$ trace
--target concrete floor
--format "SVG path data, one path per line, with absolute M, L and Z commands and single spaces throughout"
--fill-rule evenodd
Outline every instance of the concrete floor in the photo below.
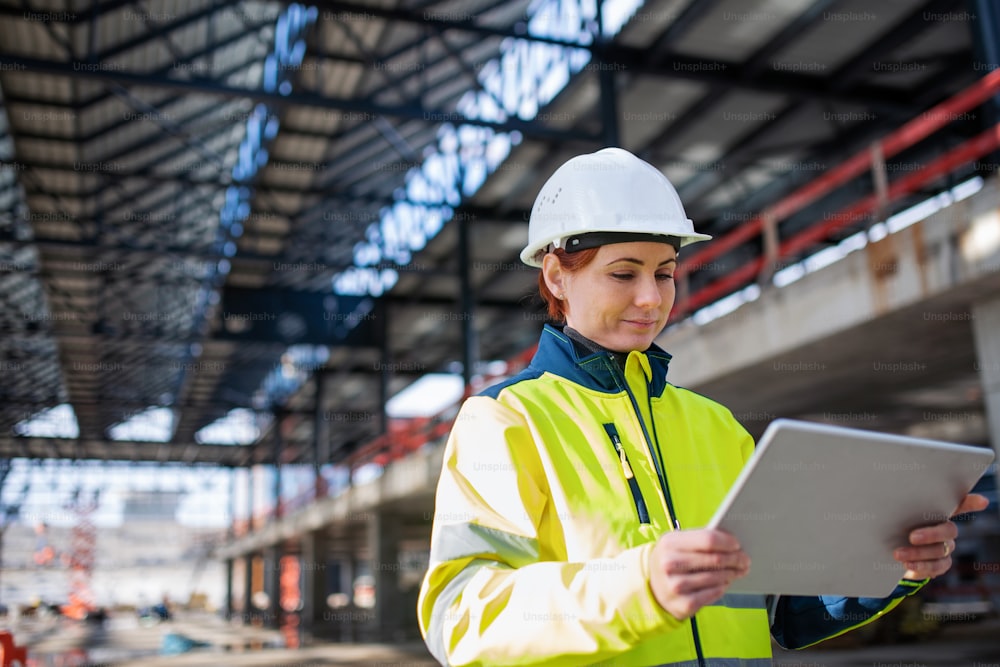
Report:
M 229 625 L 213 615 L 188 616 L 173 622 L 145 627 L 132 618 L 111 619 L 104 627 L 52 619 L 24 619 L 14 628 L 17 643 L 29 646 L 29 657 L 37 667 L 113 667 L 270 667 L 290 665 L 305 667 L 392 665 L 396 667 L 432 667 L 437 664 L 419 641 L 393 645 L 330 643 L 298 649 L 272 648 L 282 644 L 278 632 L 259 628 Z M 999 617 L 966 624 L 952 624 L 927 641 L 867 647 L 841 647 L 790 652 L 775 650 L 774 667 L 1000 667 L 1000 621 Z M 214 646 L 175 656 L 158 655 L 166 633 L 175 633 L 209 642 Z
M 950 624 L 932 638 L 916 642 L 849 648 L 825 649 L 817 648 L 798 651 L 775 650 L 773 667 L 1000 667 L 1000 618 L 992 618 L 965 624 L 956 623 Z

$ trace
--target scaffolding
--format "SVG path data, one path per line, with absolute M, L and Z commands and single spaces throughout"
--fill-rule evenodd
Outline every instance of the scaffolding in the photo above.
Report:
M 91 583 L 95 560 L 97 533 L 96 526 L 93 520 L 93 514 L 99 506 L 99 490 L 88 496 L 78 487 L 73 493 L 71 500 L 63 507 L 73 514 L 75 519 L 71 534 L 71 550 L 68 557 L 69 573 L 69 588 L 68 603 L 61 609 L 67 617 L 79 620 L 85 619 L 95 608 Z

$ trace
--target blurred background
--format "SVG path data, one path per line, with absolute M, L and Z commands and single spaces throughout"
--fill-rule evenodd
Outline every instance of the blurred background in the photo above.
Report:
M 326 0 L 307 5 L 239 0 L 0 0 L 0 608 L 15 639 L 49 664 L 113 663 L 158 653 L 280 647 L 322 665 L 326 650 L 368 647 L 357 662 L 428 661 L 415 625 L 416 592 L 427 565 L 433 498 L 445 438 L 462 398 L 525 367 L 545 318 L 534 271 L 520 265 L 531 203 L 544 180 L 570 156 L 620 145 L 660 168 L 674 183 L 697 230 L 715 237 L 681 255 L 677 304 L 658 343 L 673 355 L 669 380 L 726 404 L 755 437 L 776 417 L 792 417 L 1000 449 L 1000 52 L 1000 9 L 989 0 Z M 970 648 L 1000 627 L 1000 530 L 994 465 L 976 488 L 992 501 L 986 513 L 962 518 L 954 569 L 877 626 L 808 654 L 817 663 L 941 653 L 939 665 L 997 658 Z M 120 633 L 154 629 L 158 633 L 131 645 Z

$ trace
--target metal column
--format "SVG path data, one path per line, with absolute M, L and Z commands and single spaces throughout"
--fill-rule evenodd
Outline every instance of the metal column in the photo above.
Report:
M 328 543 L 325 530 L 306 532 L 302 538 L 302 551 L 301 566 L 302 570 L 301 585 L 302 600 L 301 621 L 301 639 L 304 644 L 317 636 L 319 631 L 326 626 L 328 605 L 326 600 L 327 596 L 327 587 Z
M 330 448 L 330 421 L 325 411 L 327 389 L 328 371 L 318 370 L 315 375 L 316 387 L 316 396 L 314 422 L 313 456 L 314 490 L 314 497 L 319 498 L 326 495 L 326 485 L 322 475 L 322 466 L 330 462 L 331 455 Z
M 376 641 L 394 641 L 402 627 L 401 592 L 399 586 L 399 555 L 398 548 L 401 529 L 400 516 L 384 510 L 375 513 L 375 518 L 368 524 L 368 551 L 371 555 L 371 573 L 374 581 L 375 593 L 374 621 L 377 635 Z
M 281 605 L 280 607 L 281 587 L 280 583 L 282 550 L 279 544 L 266 549 L 264 556 L 264 579 L 263 583 L 268 602 L 268 606 L 264 614 L 264 626 L 269 628 L 276 629 L 280 627 Z
M 251 552 L 244 556 L 244 601 L 242 615 L 242 620 L 244 624 L 250 622 L 256 615 L 256 611 L 253 598 L 253 589 L 254 579 L 253 574 L 254 556 Z
M 243 623 L 250 621 L 253 617 L 255 608 L 253 600 L 253 553 L 247 553 L 244 559 L 245 564 L 244 573 L 244 588 Z M 252 465 L 247 468 L 247 533 L 253 532 L 254 506 L 254 485 L 253 480 L 254 470 Z
M 280 462 L 283 446 L 283 442 L 281 430 L 284 416 L 282 411 L 276 411 L 275 416 L 275 427 L 273 437 L 273 451 L 272 455 L 274 468 L 273 487 L 274 509 L 273 516 L 275 520 L 281 518 L 281 487 L 282 483 Z
M 254 485 L 253 481 L 254 469 L 252 464 L 247 469 L 247 533 L 252 532 L 254 528 Z
M 236 491 L 236 486 L 237 468 L 230 468 L 228 491 L 229 499 L 229 524 L 227 532 L 227 536 L 231 539 L 235 537 L 235 525 L 237 513 L 235 489 Z
M 605 35 L 603 15 L 603 0 L 599 0 L 597 8 L 597 14 L 598 34 L 596 38 L 594 56 L 595 64 L 598 68 L 598 76 L 600 87 L 600 107 L 602 127 L 602 138 L 605 147 L 616 147 L 620 145 L 615 68 L 616 63 L 609 63 L 604 54 L 609 41 Z
M 390 382 L 392 375 L 391 371 L 392 365 L 391 361 L 392 349 L 389 338 L 388 305 L 381 299 L 376 306 L 377 325 L 380 342 L 380 351 L 382 362 L 379 379 L 379 433 L 383 435 L 388 432 L 388 415 L 386 407 L 389 399 Z
M 478 352 L 474 319 L 475 299 L 471 279 L 470 216 L 463 215 L 458 218 L 458 255 L 460 287 L 460 301 L 462 332 L 462 353 L 463 383 L 465 387 L 469 386 L 474 373 Z
M 989 439 L 994 450 L 1000 455 L 1000 298 L 994 300 L 974 303 L 972 307 L 973 320 L 972 325 L 976 356 L 976 369 L 979 373 L 983 391 L 983 396 Z M 994 472 L 1000 485 L 1000 468 L 994 464 Z
M 225 603 L 225 618 L 228 620 L 232 618 L 234 614 L 234 588 L 233 584 L 234 572 L 234 560 L 231 558 L 225 561 L 226 574 Z
M 975 68 L 983 75 L 1000 68 L 1000 8 L 994 0 L 970 0 L 969 5 L 973 18 L 969 22 L 972 35 Z M 982 107 L 983 118 L 979 128 L 985 129 L 1000 122 L 1000 93 L 986 101 Z M 981 161 L 987 162 L 995 169 L 1000 161 L 1000 156 L 995 152 Z

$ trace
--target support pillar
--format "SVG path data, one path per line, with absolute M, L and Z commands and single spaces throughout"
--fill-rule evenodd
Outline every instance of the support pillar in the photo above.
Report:
M 225 561 L 226 582 L 225 593 L 225 618 L 228 620 L 232 619 L 234 614 L 234 560 L 230 558 Z
M 390 383 L 392 379 L 392 349 L 389 336 L 388 305 L 380 300 L 376 306 L 378 333 L 382 364 L 379 379 L 379 435 L 388 434 L 389 426 L 389 419 L 386 406 L 390 398 Z
M 475 366 L 478 359 L 478 349 L 474 319 L 475 299 L 471 275 L 471 262 L 470 216 L 464 215 L 458 218 L 458 265 L 460 284 L 460 300 L 462 335 L 462 351 L 463 385 L 467 392 L 475 372 Z
M 975 69 L 983 76 L 1000 66 L 1000 9 L 993 0 L 969 0 L 968 3 L 972 19 L 969 24 L 971 34 Z M 995 95 L 981 106 L 980 127 L 985 128 L 995 125 L 1000 119 L 1000 95 Z M 993 175 L 1000 160 L 1000 155 L 995 151 L 979 160 L 980 165 L 984 163 L 994 168 L 988 172 Z
M 372 575 L 374 582 L 375 594 L 374 619 L 379 641 L 395 641 L 402 630 L 402 597 L 399 585 L 399 557 L 398 548 L 401 530 L 400 516 L 383 511 L 377 513 L 370 522 L 368 536 Z
M 267 595 L 268 605 L 264 613 L 264 626 L 273 629 L 278 629 L 280 624 L 280 598 L 281 594 L 280 583 L 280 560 L 282 555 L 280 546 L 272 546 L 265 551 L 264 560 L 264 591 Z
M 301 580 L 302 605 L 301 616 L 301 638 L 304 644 L 316 637 L 318 633 L 322 634 L 329 619 L 327 597 L 328 541 L 325 530 L 306 532 L 302 537 Z
M 316 393 L 314 424 L 313 459 L 314 497 L 318 498 L 327 496 L 326 484 L 322 474 L 322 467 L 329 462 L 331 457 L 330 446 L 330 420 L 326 410 L 329 372 L 321 369 L 315 373 Z
M 244 558 L 244 583 L 243 598 L 243 624 L 249 623 L 253 618 L 255 614 L 255 608 L 253 602 L 253 593 L 254 579 L 253 575 L 254 555 L 249 552 Z
M 977 356 L 976 366 L 979 373 L 982 386 L 987 425 L 990 443 L 1000 461 L 1000 298 L 972 304 L 972 325 Z M 994 463 L 994 471 L 1000 486 L 1000 467 Z
M 348 555 L 340 559 L 340 591 L 347 595 L 349 605 L 353 606 L 355 604 L 354 597 L 354 580 L 357 571 L 356 560 L 353 555 Z
M 253 532 L 254 528 L 254 486 L 253 481 L 254 469 L 252 465 L 247 468 L 247 533 Z
M 236 537 L 236 520 L 237 515 L 236 498 L 236 489 L 237 469 L 231 467 L 228 482 L 229 517 L 227 535 L 230 540 Z
M 353 554 L 349 554 L 339 559 L 340 566 L 339 573 L 340 591 L 347 595 L 348 601 L 347 609 L 348 613 L 340 617 L 338 634 L 340 642 L 353 642 L 357 636 L 355 614 L 356 607 L 354 597 L 354 581 L 357 572 L 356 559 Z
M 275 423 L 273 449 L 272 453 L 274 470 L 273 483 L 273 493 L 274 505 L 273 516 L 274 520 L 280 519 L 282 515 L 282 471 L 281 460 L 283 448 L 283 436 L 282 431 L 283 415 L 280 411 L 275 414 Z
M 620 146 L 619 124 L 615 67 L 607 62 L 605 51 L 609 41 L 604 28 L 603 1 L 597 1 L 597 12 L 598 34 L 596 38 L 596 48 L 595 58 L 598 66 L 598 75 L 600 90 L 600 112 L 602 128 L 603 147 L 616 147 Z

